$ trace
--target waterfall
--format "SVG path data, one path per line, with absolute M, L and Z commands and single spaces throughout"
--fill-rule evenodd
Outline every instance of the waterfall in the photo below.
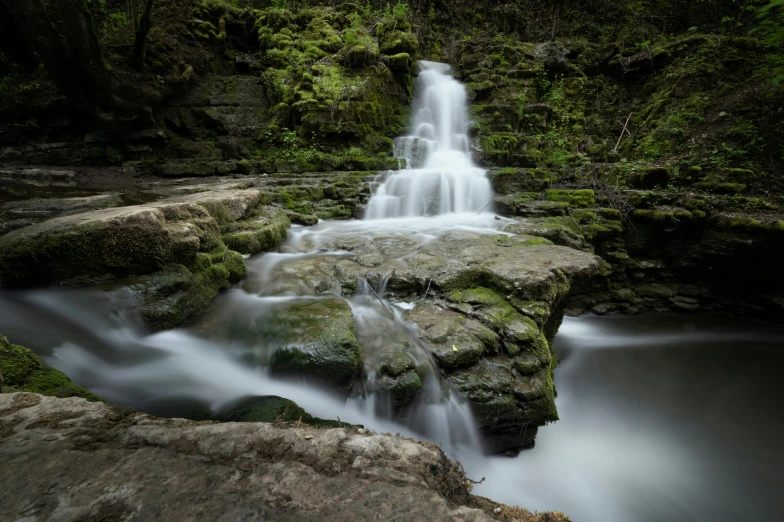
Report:
M 465 87 L 451 76 L 450 65 L 420 60 L 421 71 L 417 79 L 410 135 L 397 138 L 394 143 L 394 156 L 405 161 L 405 170 L 392 172 L 369 202 L 366 213 L 367 219 L 426 216 L 450 213 L 480 212 L 492 199 L 492 190 L 483 170 L 474 164 L 471 157 L 467 131 L 469 122 Z

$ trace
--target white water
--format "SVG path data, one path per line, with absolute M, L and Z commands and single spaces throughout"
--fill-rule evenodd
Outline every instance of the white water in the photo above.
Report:
M 368 204 L 366 215 L 367 219 L 378 219 L 400 217 L 429 216 L 448 213 L 479 212 L 491 202 L 492 189 L 483 169 L 477 167 L 471 160 L 468 133 L 468 113 L 465 87 L 450 75 L 452 69 L 446 64 L 422 61 L 415 94 L 411 134 L 394 140 L 395 157 L 405 161 L 405 170 L 389 173 L 389 177 L 379 188 Z

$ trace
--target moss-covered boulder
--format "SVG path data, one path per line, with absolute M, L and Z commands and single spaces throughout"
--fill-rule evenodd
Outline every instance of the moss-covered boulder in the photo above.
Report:
M 332 385 L 339 388 L 350 388 L 354 381 L 359 375 L 361 360 L 360 348 L 354 330 L 354 318 L 350 307 L 344 299 L 328 298 L 293 302 L 276 309 L 272 316 L 266 320 L 259 333 L 265 338 L 274 340 L 275 347 L 269 358 L 269 365 L 275 374 L 303 375 Z
M 492 452 L 514 451 L 531 444 L 539 426 L 557 420 L 552 379 L 556 362 L 543 332 L 553 310 L 546 304 L 520 301 L 510 296 L 505 297 L 483 286 L 451 292 L 443 305 L 427 303 L 418 304 L 406 316 L 406 320 L 416 325 L 425 344 L 434 354 L 447 380 L 455 385 L 468 398 L 483 433 L 486 446 Z
M 0 279 L 10 284 L 81 284 L 155 272 L 173 263 L 190 267 L 198 262 L 198 253 L 210 252 L 220 245 L 220 227 L 248 217 L 249 213 L 259 205 L 261 196 L 258 190 L 214 190 L 202 189 L 201 192 L 166 199 L 156 203 L 92 211 L 56 218 L 17 230 L 0 237 Z M 275 230 L 280 234 L 280 222 Z
M 187 263 L 196 256 L 200 247 L 200 239 L 196 226 L 185 222 L 168 220 L 163 209 L 145 206 L 101 210 L 58 218 L 17 230 L 0 237 L 0 277 L 7 282 L 19 284 L 78 283 L 155 271 L 170 263 Z
M 584 249 L 586 243 L 582 230 L 578 222 L 570 216 L 557 216 L 559 217 L 534 218 L 507 225 L 504 229 L 505 231 L 517 234 L 525 234 L 545 238 L 555 244 L 571 247 L 577 249 Z
M 244 219 L 227 223 L 221 226 L 222 241 L 231 249 L 244 254 L 253 254 L 272 250 L 285 240 L 287 236 L 287 229 L 292 224 L 285 210 L 273 207 L 260 207 L 255 209 Z
M 478 321 L 458 312 L 447 310 L 435 304 L 425 302 L 420 304 L 405 315 L 406 321 L 417 326 L 423 339 L 438 363 L 440 367 L 450 370 L 471 366 L 477 363 L 486 352 L 499 350 L 500 342 L 498 335 Z
M 0 335 L 0 387 L 4 393 L 23 391 L 58 397 L 81 397 L 91 401 L 99 401 L 99 398 L 87 390 L 72 383 L 66 375 L 59 371 L 44 365 L 39 357 L 27 348 L 17 345 L 11 344 L 6 337 Z
M 581 207 L 592 207 L 595 203 L 595 198 L 594 191 L 590 189 L 554 189 L 546 191 L 546 199 L 550 201 L 567 202 L 571 206 L 580 208 Z
M 537 192 L 544 189 L 549 185 L 557 180 L 557 173 L 551 170 L 536 168 L 510 168 L 492 169 L 488 171 L 487 176 L 491 183 L 495 192 L 505 195 L 520 192 Z
M 381 358 L 381 365 L 378 372 L 379 376 L 377 384 L 379 390 L 389 395 L 395 405 L 407 404 L 423 386 L 422 381 L 416 370 L 416 361 L 405 351 L 401 349 L 395 349 L 383 354 Z
M 241 280 L 247 272 L 241 254 L 225 247 L 219 247 L 210 253 L 200 253 L 189 267 L 179 264 L 171 264 L 163 270 L 150 275 L 121 281 L 125 292 L 130 293 L 134 298 L 140 314 L 146 325 L 154 331 L 169 329 L 184 325 L 204 311 L 218 294 Z
M 238 405 L 222 416 L 222 420 L 230 422 L 295 422 L 320 427 L 346 427 L 351 425 L 334 420 L 325 420 L 314 417 L 293 401 L 276 396 L 265 396 L 243 401 L 243 405 Z
M 647 167 L 639 169 L 630 173 L 628 177 L 628 183 L 631 187 L 643 189 L 663 188 L 667 186 L 670 180 L 670 172 L 668 168 L 664 166 L 657 166 L 653 167 Z

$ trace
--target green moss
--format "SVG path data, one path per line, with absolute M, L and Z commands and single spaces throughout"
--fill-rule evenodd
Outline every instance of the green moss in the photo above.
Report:
M 237 408 L 226 415 L 225 420 L 231 422 L 300 422 L 307 425 L 319 427 L 349 427 L 353 425 L 333 420 L 325 420 L 314 417 L 294 402 L 277 396 L 262 397 L 247 405 Z
M 726 183 L 702 181 L 704 182 L 699 183 L 699 188 L 708 192 L 716 194 L 740 194 L 746 191 L 746 185 L 737 183 Z
M 102 400 L 89 391 L 72 383 L 66 375 L 52 368 L 45 366 L 38 357 L 30 350 L 21 346 L 11 344 L 6 337 L 0 335 L 0 376 L 2 376 L 2 384 L 3 392 L 23 391 L 58 397 L 81 397 L 93 402 Z
M 452 302 L 470 304 L 473 308 L 473 312 L 482 322 L 500 335 L 504 341 L 504 347 L 510 355 L 515 355 L 522 351 L 534 349 L 540 334 L 538 326 L 533 320 L 519 313 L 515 307 L 494 291 L 484 287 L 476 287 L 465 290 L 454 291 L 448 294 L 447 298 Z
M 560 189 L 552 189 L 546 191 L 546 199 L 550 201 L 566 202 L 573 207 L 590 207 L 595 205 L 595 198 L 594 191 L 589 189 L 576 189 L 572 190 Z
M 269 207 L 256 209 L 245 219 L 221 226 L 221 240 L 232 250 L 245 254 L 254 254 L 265 251 L 271 251 L 287 238 L 287 229 L 291 223 L 285 212 Z M 310 209 L 295 205 L 289 194 L 285 194 L 289 197 L 286 207 L 295 211 L 310 214 Z
M 293 303 L 280 309 L 263 325 L 259 325 L 258 335 L 265 339 L 276 339 L 280 347 L 270 358 L 269 365 L 275 372 L 298 375 L 305 375 L 338 386 L 350 387 L 360 370 L 361 360 L 359 345 L 354 332 L 353 316 L 347 302 L 341 299 L 321 299 L 317 301 L 308 301 Z
M 554 243 L 548 239 L 540 237 L 536 238 L 533 238 L 526 241 L 525 244 L 527 246 L 551 245 L 555 244 Z
M 164 330 L 182 326 L 205 310 L 217 295 L 243 279 L 246 273 L 246 269 L 242 255 L 222 245 L 211 252 L 200 254 L 190 268 L 180 265 L 170 265 L 165 270 L 150 276 L 139 278 L 129 287 L 141 300 L 141 314 L 146 324 L 153 330 Z

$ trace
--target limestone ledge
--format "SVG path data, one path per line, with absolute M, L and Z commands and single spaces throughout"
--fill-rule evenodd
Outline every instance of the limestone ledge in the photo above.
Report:
M 320 429 L 263 423 L 199 423 L 175 419 L 162 419 L 76 398 L 61 399 L 26 393 L 0 394 L 0 519 L 76 521 L 85 519 L 124 518 L 163 520 L 194 518 L 216 520 L 358 520 L 389 519 L 462 521 L 519 520 L 568 520 L 559 514 L 534 515 L 470 495 L 470 485 L 460 467 L 433 444 L 351 428 Z

